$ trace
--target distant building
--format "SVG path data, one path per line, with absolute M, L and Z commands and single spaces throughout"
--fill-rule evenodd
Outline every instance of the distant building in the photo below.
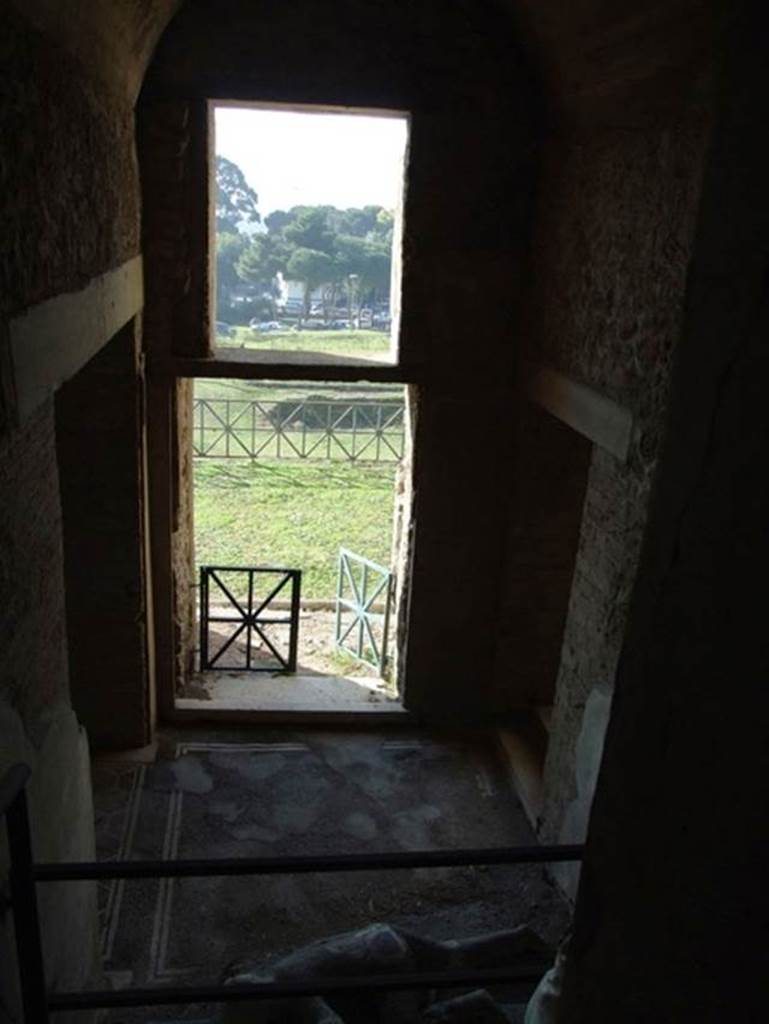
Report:
M 278 289 L 277 306 L 289 312 L 295 311 L 300 313 L 304 308 L 304 286 L 302 282 L 286 279 L 280 271 L 277 275 Z M 310 303 L 323 303 L 323 288 L 318 288 L 311 293 Z

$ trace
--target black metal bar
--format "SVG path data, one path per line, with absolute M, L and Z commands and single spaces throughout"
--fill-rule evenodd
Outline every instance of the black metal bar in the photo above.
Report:
M 290 618 L 264 618 L 260 616 L 257 620 L 259 624 L 274 625 L 290 625 L 292 620 Z M 239 623 L 243 621 L 240 617 L 236 618 L 221 616 L 209 616 L 208 621 L 212 623 Z
M 291 623 L 289 632 L 288 672 L 295 672 L 297 667 L 298 638 L 300 609 L 301 570 L 294 570 L 291 574 L 292 578 L 291 605 L 290 615 Z
M 543 959 L 514 967 L 477 969 L 467 969 L 360 976 L 351 978 L 320 978 L 303 980 L 224 985 L 212 985 L 134 989 L 117 991 L 65 992 L 52 994 L 48 1003 L 51 1010 L 69 1010 L 81 1008 L 103 1008 L 221 1002 L 225 1003 L 264 999 L 289 998 L 319 995 L 330 996 L 359 992 L 380 992 L 443 988 L 461 988 L 520 983 L 536 983 L 551 964 Z
M 248 575 L 248 612 L 249 620 L 247 624 L 247 630 L 246 669 L 251 670 L 252 650 L 252 635 L 253 629 L 251 620 L 253 616 L 254 578 L 254 570 L 252 569 Z
M 208 569 L 205 567 L 200 567 L 200 604 L 199 608 L 200 626 L 200 667 L 202 671 L 209 665 L 209 652 L 208 639 L 209 627 L 208 616 L 209 604 L 208 581 Z
M 210 669 L 214 668 L 219 658 L 225 654 L 226 652 L 238 638 L 242 632 L 247 626 L 247 620 L 243 619 L 238 627 L 222 646 L 219 649 L 216 654 L 200 667 L 204 669 Z
M 272 601 L 280 592 L 285 585 L 291 578 L 292 570 L 283 569 L 277 570 L 263 570 L 257 567 L 249 571 L 253 574 L 255 572 L 280 572 L 282 577 L 269 593 L 267 597 L 260 601 L 259 607 L 254 611 L 249 607 L 249 612 L 254 620 L 264 621 L 261 615 L 262 611 L 269 606 Z
M 450 867 L 474 865 L 509 865 L 533 863 L 551 863 L 582 860 L 582 845 L 554 845 L 547 846 L 415 851 L 341 855 L 240 858 L 103 862 L 40 863 L 34 866 L 34 875 L 37 881 L 52 881 L 121 878 L 200 877 L 293 874 Z
M 288 661 L 284 659 L 270 639 L 260 627 L 260 623 L 255 621 L 252 626 L 263 642 L 269 649 L 278 663 L 279 671 L 288 671 Z M 274 671 L 276 666 L 267 666 L 260 671 Z M 252 671 L 259 671 L 258 668 Z
M 201 566 L 200 645 L 200 667 L 202 672 L 216 667 L 222 670 L 261 672 L 292 672 L 296 671 L 301 580 L 301 571 L 292 569 L 256 566 Z M 290 616 L 284 618 L 272 615 L 262 616 L 263 612 L 287 583 L 291 584 Z M 245 573 L 247 577 L 247 597 L 245 608 L 219 576 L 224 572 Z M 238 627 L 212 657 L 209 633 L 210 625 L 217 622 L 232 624 Z M 288 656 L 284 658 L 262 628 L 271 625 L 289 626 Z M 246 630 L 245 664 L 223 666 L 219 664 L 222 657 Z M 211 578 L 220 589 L 236 615 L 212 615 L 210 604 Z M 254 631 L 274 657 L 278 665 L 254 666 Z M 264 599 L 256 597 L 255 574 L 280 576 L 279 580 Z
M 0 793 L 0 808 L 5 810 L 10 861 L 9 881 L 14 920 L 20 986 L 24 1020 L 30 1024 L 48 1024 L 45 975 L 35 881 L 35 869 L 33 861 L 27 801 L 24 787 L 30 775 L 29 766 L 17 763 L 7 772 Z
M 248 572 L 252 570 L 261 573 L 279 573 L 284 574 L 288 571 L 285 566 L 232 566 L 210 565 L 206 567 L 208 572 Z

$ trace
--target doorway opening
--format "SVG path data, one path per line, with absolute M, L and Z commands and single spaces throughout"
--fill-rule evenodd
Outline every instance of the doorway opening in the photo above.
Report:
M 202 702 L 232 709 L 285 710 L 393 711 L 400 707 L 399 653 L 407 580 L 410 504 L 410 417 L 407 389 L 397 383 L 218 380 L 195 380 L 191 421 L 195 563 L 197 580 L 195 671 L 180 694 L 181 706 Z

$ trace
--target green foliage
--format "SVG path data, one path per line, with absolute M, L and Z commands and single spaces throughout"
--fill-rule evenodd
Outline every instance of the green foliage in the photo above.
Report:
M 273 281 L 278 272 L 285 268 L 285 256 L 275 239 L 268 235 L 258 235 L 244 248 L 237 261 L 235 268 L 238 277 L 243 280 L 260 286 L 266 290 L 271 290 Z
M 297 215 L 282 229 L 282 235 L 288 244 L 296 250 L 305 249 L 316 251 L 329 255 L 333 252 L 335 237 L 334 231 L 329 228 L 327 208 L 323 207 L 307 207 L 300 209 Z
M 345 301 L 356 315 L 364 304 L 386 299 L 389 292 L 393 222 L 392 213 L 377 205 L 339 210 L 330 206 L 295 206 L 290 211 L 275 210 L 265 218 L 263 232 L 256 231 L 260 218 L 257 208 L 257 196 L 236 164 L 217 156 L 216 169 L 217 193 L 217 318 L 230 320 L 235 314 L 234 296 L 242 300 L 244 283 L 263 294 L 251 296 L 254 301 L 262 301 L 265 293 L 275 294 L 275 281 L 278 271 L 303 284 L 305 293 L 304 310 L 308 316 L 311 293 L 322 286 L 324 292 L 324 306 L 327 310 Z
M 391 267 L 391 256 L 390 249 L 386 243 L 376 238 L 341 235 L 336 238 L 336 250 L 334 260 L 337 281 L 347 288 L 350 304 L 359 308 L 364 298 L 386 296 L 389 290 Z M 358 280 L 352 280 L 353 275 Z
M 216 161 L 216 232 L 235 234 L 255 228 L 261 220 L 257 207 L 258 199 L 256 192 L 249 186 L 241 169 L 234 163 L 217 154 Z
M 315 352 L 333 355 L 359 356 L 368 358 L 386 355 L 390 350 L 390 336 L 384 332 L 368 330 L 312 331 L 258 332 L 246 327 L 236 327 L 234 337 L 219 339 L 218 344 L 223 347 L 251 348 L 260 351 Z
M 237 233 L 217 233 L 216 240 L 216 261 L 217 319 L 224 319 L 224 313 L 230 306 L 232 290 L 241 282 L 236 270 L 236 265 L 244 252 L 247 242 L 245 237 Z
M 293 212 L 288 212 L 281 210 L 276 210 L 265 216 L 264 223 L 268 230 L 273 235 L 278 235 L 286 225 L 290 224 L 293 218 Z
M 334 272 L 334 264 L 331 256 L 324 252 L 308 248 L 301 247 L 294 250 L 286 265 L 286 272 L 289 278 L 301 282 L 304 287 L 304 306 L 305 316 L 309 313 L 311 292 L 332 279 Z

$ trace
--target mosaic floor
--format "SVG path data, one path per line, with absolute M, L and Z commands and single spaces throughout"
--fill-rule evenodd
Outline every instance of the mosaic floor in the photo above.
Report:
M 162 734 L 153 760 L 97 760 L 93 766 L 99 859 L 347 853 L 532 843 L 530 827 L 493 754 L 477 737 L 449 738 L 412 733 L 248 731 Z M 278 876 L 262 880 L 230 878 L 106 882 L 100 892 L 103 962 L 113 987 L 215 982 L 232 961 L 263 963 L 318 938 L 383 920 L 438 939 L 466 936 L 527 923 L 552 946 L 567 924 L 567 911 L 538 866 L 508 868 L 467 868 L 339 875 Z M 216 1007 L 113 1011 L 109 1023 L 159 1020 L 215 1021 Z

